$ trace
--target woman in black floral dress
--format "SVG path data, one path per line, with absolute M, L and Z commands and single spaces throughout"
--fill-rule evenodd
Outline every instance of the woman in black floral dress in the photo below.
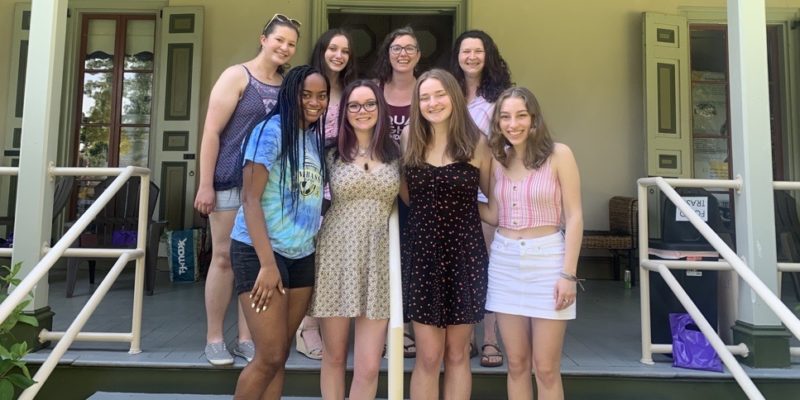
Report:
M 463 95 L 455 79 L 446 71 L 435 69 L 421 75 L 414 91 L 409 129 L 403 137 L 404 159 L 404 178 L 400 195 L 409 203 L 408 236 L 403 273 L 403 296 L 405 316 L 413 322 L 417 343 L 417 357 L 411 380 L 411 398 L 439 398 L 439 373 L 443 360 L 445 365 L 444 390 L 450 398 L 469 399 L 471 391 L 471 375 L 469 363 L 469 347 L 472 325 L 483 318 L 486 293 L 488 259 L 481 228 L 476 199 L 479 185 L 486 193 L 489 184 L 491 157 L 485 138 L 469 117 Z

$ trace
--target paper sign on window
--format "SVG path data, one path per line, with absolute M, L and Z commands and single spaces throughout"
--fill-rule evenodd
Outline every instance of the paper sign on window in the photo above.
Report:
M 686 201 L 690 207 L 704 222 L 708 222 L 708 197 L 682 197 L 684 201 Z M 680 209 L 676 208 L 676 221 L 688 221 L 688 219 L 684 213 Z

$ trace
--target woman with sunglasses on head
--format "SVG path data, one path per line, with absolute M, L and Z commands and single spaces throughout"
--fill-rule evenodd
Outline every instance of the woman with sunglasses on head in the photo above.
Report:
M 339 28 L 329 30 L 321 35 L 314 47 L 310 64 L 319 70 L 324 72 L 330 83 L 330 94 L 329 103 L 325 117 L 325 132 L 326 146 L 335 145 L 338 132 L 340 101 L 343 89 L 356 78 L 356 71 L 355 58 L 351 57 L 352 47 L 352 40 L 347 32 Z M 322 359 L 322 342 L 320 335 L 318 322 L 315 318 L 306 316 L 295 334 L 296 350 L 309 358 L 318 360 Z M 325 198 L 330 201 L 330 194 L 326 186 Z
M 491 132 L 490 124 L 495 102 L 502 91 L 512 86 L 509 68 L 491 37 L 485 32 L 478 30 L 471 30 L 461 34 L 456 40 L 453 47 L 450 62 L 450 71 L 459 83 L 467 101 L 470 115 L 477 126 L 487 137 Z M 494 313 L 487 313 L 483 322 L 483 344 L 481 348 L 481 353 L 480 365 L 486 367 L 497 367 L 503 365 L 503 355 L 498 344 L 496 328 L 496 319 Z M 482 225 L 486 246 L 489 247 L 493 239 L 495 227 L 484 223 Z M 489 199 L 480 191 L 477 199 L 483 203 L 487 203 Z
M 416 70 L 421 54 L 416 36 L 412 28 L 407 26 L 393 31 L 387 35 L 379 49 L 376 62 L 373 68 L 375 78 L 380 87 L 388 108 L 390 124 L 390 136 L 399 144 L 402 131 L 408 126 L 412 100 L 416 79 Z M 406 228 L 408 212 L 408 208 L 403 202 L 399 202 L 398 207 L 401 248 L 406 247 Z M 416 345 L 411 331 L 411 327 L 408 323 L 404 325 L 404 354 L 406 358 L 414 357 L 416 352 Z
M 451 399 L 469 399 L 471 392 L 471 378 L 469 350 L 473 325 L 483 320 L 486 291 L 487 252 L 482 234 L 476 195 L 479 186 L 487 193 L 490 179 L 491 156 L 486 140 L 468 114 L 464 97 L 454 77 L 444 70 L 436 69 L 421 74 L 415 88 L 409 127 L 402 139 L 404 171 L 401 195 L 410 207 L 408 222 L 408 245 L 402 250 L 406 253 L 403 268 L 403 300 L 406 317 L 413 322 L 417 348 L 416 361 L 411 378 L 411 399 L 439 399 L 439 371 L 444 360 L 444 396 Z
M 345 399 L 345 371 L 348 353 L 350 322 L 355 319 L 355 355 L 353 377 L 348 399 L 375 399 L 379 372 L 389 316 L 389 237 L 388 218 L 398 194 L 400 178 L 399 162 L 399 146 L 390 138 L 386 105 L 376 84 L 367 80 L 359 80 L 346 87 L 340 105 L 340 129 L 336 147 L 327 151 L 326 162 L 330 176 L 331 206 L 326 214 L 319 234 L 316 264 L 316 286 L 308 314 L 319 319 L 322 328 L 324 347 L 320 380 L 323 399 Z
M 243 168 L 242 205 L 238 211 L 231 235 L 231 256 L 235 280 L 235 289 L 256 344 L 253 361 L 244 368 L 237 383 L 235 399 L 276 399 L 280 397 L 283 384 L 284 368 L 292 338 L 307 310 L 314 283 L 314 240 L 320 224 L 323 186 L 326 169 L 323 161 L 324 137 L 322 117 L 327 106 L 329 87 L 325 76 L 311 66 L 298 66 L 289 71 L 281 86 L 277 103 L 265 121 L 256 126 L 243 143 Z
M 230 235 L 236 213 L 241 204 L 240 195 L 242 176 L 240 161 L 242 139 L 269 113 L 276 103 L 284 68 L 295 53 L 300 23 L 280 14 L 275 14 L 262 29 L 259 52 L 256 57 L 244 63 L 228 67 L 221 75 L 211 91 L 202 139 L 200 155 L 200 178 L 194 206 L 201 214 L 208 214 L 212 240 L 212 258 L 206 279 L 205 298 L 207 329 L 205 356 L 212 365 L 231 365 L 234 360 L 225 343 L 223 332 L 224 318 L 229 305 L 234 281 L 229 255 Z M 254 346 L 240 307 L 238 313 L 238 340 L 232 351 L 247 361 L 252 361 Z
M 534 399 L 530 372 L 534 369 L 538 399 L 564 399 L 560 369 L 561 352 L 568 320 L 574 319 L 576 314 L 576 272 L 583 230 L 579 171 L 573 154 L 567 145 L 552 142 L 538 100 L 527 88 L 513 87 L 503 92 L 498 99 L 493 116 L 490 144 L 494 157 L 489 206 L 481 206 L 482 219 L 498 227 L 491 247 L 486 310 L 495 311 L 508 359 L 507 391 L 509 399 Z

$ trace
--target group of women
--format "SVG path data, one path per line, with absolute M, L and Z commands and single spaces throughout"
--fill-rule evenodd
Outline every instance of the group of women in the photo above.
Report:
M 539 399 L 563 398 L 559 361 L 567 320 L 575 318 L 576 271 L 582 231 L 579 176 L 575 159 L 567 146 L 552 141 L 536 98 L 525 88 L 511 87 L 509 71 L 490 37 L 482 31 L 467 31 L 455 41 L 451 71 L 439 69 L 416 73 L 422 50 L 411 28 L 402 28 L 389 34 L 380 48 L 372 80 L 357 80 L 350 36 L 342 30 L 329 30 L 317 41 L 310 64 L 282 71 L 295 52 L 301 24 L 278 13 L 263 28 L 256 58 L 225 70 L 212 90 L 202 141 L 200 185 L 194 205 L 209 216 L 214 249 L 206 286 L 207 332 L 206 356 L 213 365 L 233 363 L 222 336 L 222 322 L 233 287 L 240 302 L 239 337 L 232 351 L 250 361 L 239 376 L 234 398 L 280 398 L 285 364 L 294 335 L 302 352 L 322 359 L 320 382 L 323 399 L 375 398 L 389 315 L 389 216 L 396 199 L 400 198 L 404 316 L 411 322 L 416 359 L 411 378 L 411 399 L 440 398 L 469 399 L 471 387 L 472 326 L 494 311 L 508 359 L 508 398 L 534 398 L 530 371 L 534 371 Z M 483 364 L 497 365 L 503 362 L 492 323 L 486 322 Z M 350 329 L 354 319 L 355 341 L 353 380 L 347 393 L 345 375 Z M 444 364 L 444 387 L 439 388 L 440 367 Z

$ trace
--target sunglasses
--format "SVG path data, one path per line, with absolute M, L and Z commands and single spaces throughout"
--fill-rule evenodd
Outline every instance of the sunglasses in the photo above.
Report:
M 292 24 L 298 28 L 303 25 L 301 22 L 295 19 L 287 17 L 285 14 L 275 13 L 272 17 L 263 28 L 262 32 L 266 32 L 269 27 L 274 21 L 278 21 L 284 23 L 288 23 Z

